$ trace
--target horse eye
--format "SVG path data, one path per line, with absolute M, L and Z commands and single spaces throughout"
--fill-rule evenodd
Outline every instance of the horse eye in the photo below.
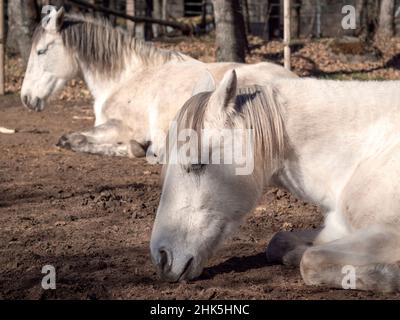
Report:
M 38 50 L 37 53 L 39 55 L 44 55 L 47 51 L 47 49 L 41 49 L 43 50 Z

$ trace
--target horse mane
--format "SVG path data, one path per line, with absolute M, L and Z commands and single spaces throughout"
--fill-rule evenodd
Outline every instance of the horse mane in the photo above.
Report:
M 228 115 L 227 128 L 233 129 L 237 128 L 252 129 L 255 163 L 262 163 L 264 169 L 275 170 L 276 166 L 284 157 L 287 146 L 285 142 L 284 118 L 283 114 L 284 108 L 284 101 L 276 87 L 272 85 L 263 87 L 259 86 L 255 86 L 240 88 L 236 97 L 234 115 Z M 196 95 L 189 99 L 180 110 L 176 117 L 176 121 L 178 132 L 185 129 L 191 129 L 199 133 L 204 127 L 204 123 L 207 106 L 212 93 L 208 92 Z M 201 146 L 201 140 L 197 145 Z M 201 133 L 197 135 L 201 138 Z
M 89 68 L 103 74 L 114 75 L 123 70 L 126 64 L 126 59 L 134 54 L 140 61 L 146 65 L 158 65 L 163 64 L 175 59 L 181 60 L 185 59 L 185 55 L 178 52 L 160 49 L 149 43 L 135 38 L 133 33 L 119 27 L 114 27 L 106 18 L 95 18 L 88 15 L 78 14 L 66 14 L 60 31 L 63 42 L 67 49 L 77 53 L 80 60 Z M 38 41 L 45 30 L 40 23 L 35 32 L 33 39 L 34 44 Z

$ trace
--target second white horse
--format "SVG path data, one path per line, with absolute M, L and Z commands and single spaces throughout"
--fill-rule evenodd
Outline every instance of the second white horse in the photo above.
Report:
M 273 78 L 282 77 L 296 77 L 294 74 L 277 65 L 266 63 L 245 66 L 231 63 L 221 63 L 205 64 L 181 53 L 157 49 L 151 45 L 134 39 L 132 35 L 122 29 L 116 28 L 106 21 L 87 16 L 77 15 L 65 15 L 62 8 L 52 12 L 36 30 L 31 53 L 21 92 L 23 104 L 36 111 L 42 111 L 46 100 L 62 88 L 69 79 L 82 75 L 94 98 L 95 127 L 87 131 L 64 135 L 59 142 L 60 146 L 80 152 L 124 156 L 132 155 L 138 157 L 152 154 L 157 155 L 164 146 L 164 137 L 171 121 L 181 106 L 191 95 L 197 80 L 210 71 L 218 83 L 224 72 L 234 67 L 238 70 L 240 82 L 248 85 L 257 83 L 262 84 Z

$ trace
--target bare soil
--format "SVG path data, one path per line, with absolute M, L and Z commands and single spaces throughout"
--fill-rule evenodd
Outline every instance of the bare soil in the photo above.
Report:
M 0 134 L 0 298 L 7 299 L 154 299 L 254 299 L 378 299 L 399 298 L 400 295 L 326 289 L 306 286 L 303 282 L 298 269 L 281 266 L 270 266 L 265 263 L 264 248 L 275 232 L 282 230 L 317 227 L 322 220 L 317 208 L 298 200 L 284 191 L 274 189 L 267 192 L 256 210 L 247 217 L 240 231 L 209 263 L 201 279 L 190 283 L 170 284 L 159 281 L 149 258 L 149 238 L 160 194 L 159 175 L 160 167 L 150 165 L 144 160 L 104 157 L 79 154 L 57 148 L 55 144 L 63 133 L 77 130 L 92 126 L 90 100 L 79 104 L 55 101 L 42 113 L 34 113 L 22 108 L 17 95 L 9 95 L 0 99 L 0 126 L 19 129 L 17 133 L 10 135 Z M 41 288 L 42 270 L 43 265 L 54 265 L 57 272 L 57 289 L 45 291 Z

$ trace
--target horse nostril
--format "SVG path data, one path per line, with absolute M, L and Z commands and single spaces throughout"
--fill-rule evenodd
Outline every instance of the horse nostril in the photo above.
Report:
M 159 260 L 158 264 L 160 268 L 161 271 L 164 272 L 168 271 L 168 270 L 171 266 L 172 259 L 171 258 L 171 254 L 167 254 L 169 253 L 164 249 L 160 249 L 159 252 Z

